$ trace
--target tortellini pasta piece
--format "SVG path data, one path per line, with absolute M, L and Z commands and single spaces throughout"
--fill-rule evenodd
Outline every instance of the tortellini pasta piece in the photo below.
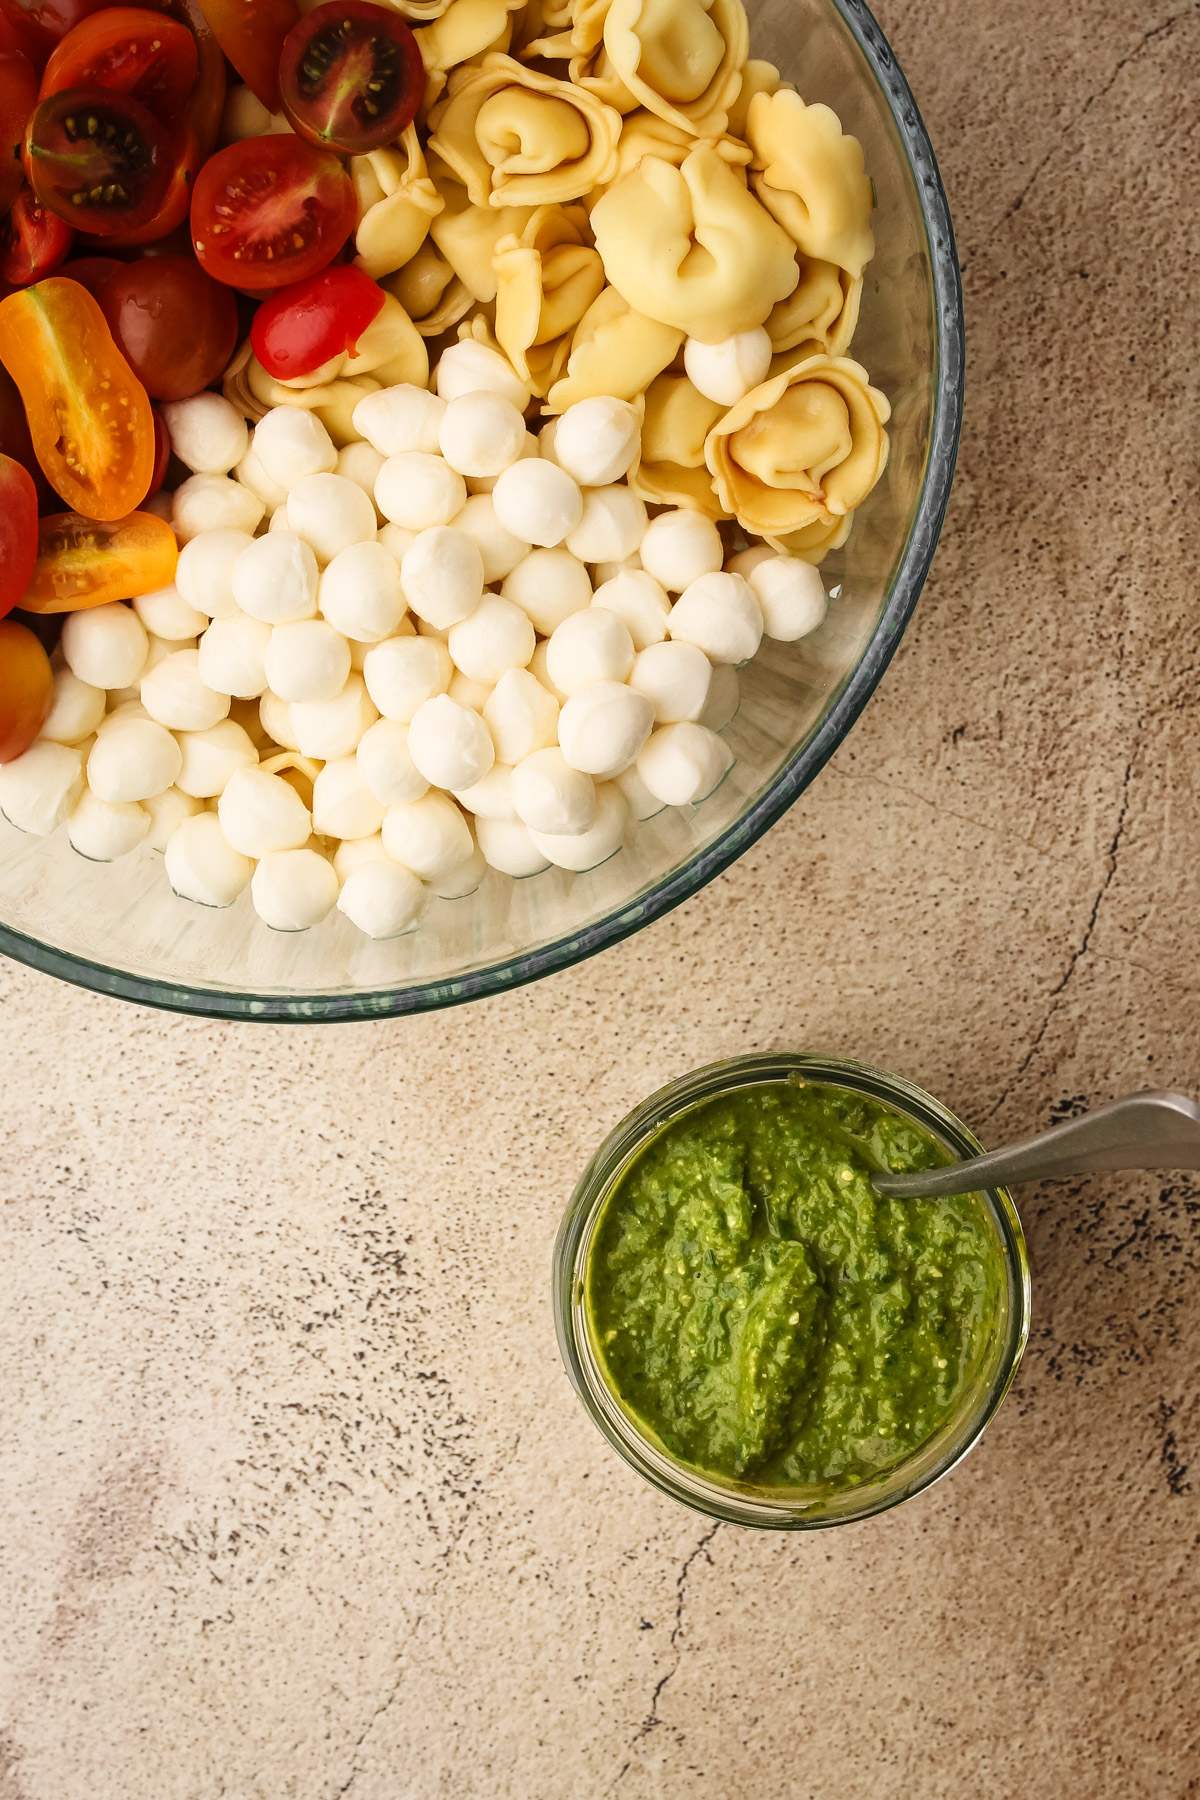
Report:
M 779 70 L 772 64 L 763 60 L 751 59 L 745 63 L 741 71 L 741 87 L 730 109 L 726 131 L 736 138 L 745 139 L 749 105 L 757 93 L 774 94 L 782 87 L 792 90 L 792 84 L 782 81 Z
M 449 71 L 490 51 L 507 52 L 513 36 L 513 13 L 521 6 L 521 0 L 452 0 L 441 17 L 416 34 L 426 73 L 425 106 L 431 108 L 445 88 Z
M 748 532 L 775 537 L 843 519 L 870 493 L 886 466 L 889 442 L 884 427 L 891 411 L 885 395 L 870 386 L 866 371 L 852 360 L 818 355 L 772 377 L 738 401 L 711 430 L 705 444 L 706 461 L 722 504 Z
M 278 385 L 299 389 L 324 385 L 336 381 L 370 374 L 383 387 L 407 382 L 422 386 L 427 385 L 429 374 L 428 354 L 424 342 L 401 303 L 392 294 L 386 294 L 379 312 L 360 335 L 353 352 L 343 351 L 306 375 L 289 378 Z
M 588 241 L 586 211 L 580 206 L 537 208 L 521 235 L 501 239 L 494 260 L 496 280 L 495 336 L 511 363 L 539 396 L 544 396 L 561 374 L 571 346 L 571 337 L 581 318 L 606 284 L 600 255 Z
M 765 323 L 775 355 L 812 343 L 811 355 L 823 352 L 837 357 L 848 349 L 856 329 L 862 294 L 862 277 L 854 278 L 833 263 L 815 261 L 798 254 L 799 281 L 792 295 L 776 304 Z
M 358 265 L 375 280 L 400 268 L 412 258 L 427 236 L 432 218 L 443 209 L 444 201 L 427 173 L 423 150 L 414 124 L 408 125 L 397 145 L 350 158 L 349 168 L 360 207 L 355 242 Z
M 442 179 L 439 190 L 446 204 L 431 226 L 431 236 L 454 273 L 477 301 L 490 303 L 496 296 L 495 253 L 501 239 L 508 236 L 521 236 L 533 215 L 534 207 L 491 207 L 472 203 L 466 188 L 456 181 Z
M 625 117 L 617 148 L 617 180 L 634 171 L 645 156 L 654 156 L 680 167 L 688 155 L 703 142 L 734 169 L 744 169 L 751 159 L 749 146 L 725 134 L 699 140 L 694 135 L 640 108 Z
M 778 550 L 818 566 L 831 551 L 841 548 L 848 538 L 855 515 L 852 511 L 842 517 L 814 523 L 797 531 L 778 536 L 767 534 L 766 541 Z
M 414 26 L 438 19 L 448 10 L 452 0 L 380 0 L 380 3 L 387 5 L 398 12 Z M 301 11 L 313 10 L 307 0 Z
M 726 408 L 702 395 L 685 375 L 663 373 L 647 390 L 639 460 L 629 474 L 629 483 L 646 502 L 693 508 L 716 520 L 725 516 L 705 462 L 705 439 Z
M 608 280 L 634 308 L 704 342 L 716 342 L 762 324 L 776 302 L 790 295 L 799 281 L 793 242 L 710 145 L 699 145 L 678 167 L 658 157 L 644 156 L 637 168 L 607 191 L 592 209 L 591 222 Z
M 865 171 L 862 148 L 858 140 L 843 133 L 837 115 L 825 105 L 807 105 L 797 93 L 782 89 L 772 94 L 757 94 L 749 105 L 746 132 L 754 157 L 750 182 L 765 207 L 786 230 L 805 257 L 836 264 L 857 279 L 875 252 L 870 220 L 874 202 L 871 182 Z
M 572 340 L 566 375 L 548 390 L 545 411 L 558 414 L 577 401 L 600 394 L 635 402 L 659 373 L 671 363 L 682 346 L 684 333 L 634 311 L 614 288 L 605 288 L 582 317 Z
M 620 116 L 586 90 L 523 66 L 508 56 L 488 54 L 479 66 L 457 70 L 451 75 L 449 93 L 431 115 L 430 145 L 464 184 L 473 203 L 480 207 L 533 206 L 577 199 L 615 173 Z
M 419 334 L 426 339 L 438 337 L 466 314 L 475 302 L 471 292 L 459 278 L 433 241 L 428 239 L 403 268 L 384 280 L 383 285 L 405 308 Z
M 378 391 L 384 384 L 370 375 L 351 380 L 338 380 L 301 389 L 286 385 L 269 376 L 252 352 L 248 338 L 235 356 L 224 376 L 222 391 L 226 399 L 253 424 L 275 407 L 285 405 L 312 412 L 325 426 L 335 445 L 340 448 L 358 439 L 352 420 L 354 408 L 366 395 Z
M 741 83 L 741 70 L 748 52 L 748 24 L 741 0 L 634 0 L 612 0 L 604 18 L 603 43 L 613 72 L 635 101 L 668 122 L 697 135 L 723 132 Z

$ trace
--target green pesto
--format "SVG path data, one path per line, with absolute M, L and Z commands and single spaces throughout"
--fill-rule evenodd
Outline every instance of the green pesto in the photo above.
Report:
M 847 1489 L 904 1460 L 950 1419 L 985 1358 L 1004 1282 L 1001 1245 L 981 1196 L 903 1201 L 882 1199 L 869 1184 L 870 1171 L 931 1169 L 949 1160 L 941 1145 L 919 1125 L 870 1098 L 835 1086 L 781 1083 L 713 1100 L 669 1125 L 632 1164 L 604 1204 L 588 1253 L 584 1282 L 591 1334 L 608 1381 L 631 1415 L 678 1460 L 717 1476 L 760 1486 Z

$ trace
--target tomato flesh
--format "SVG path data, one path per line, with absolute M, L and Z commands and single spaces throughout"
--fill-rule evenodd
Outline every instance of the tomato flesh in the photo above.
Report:
M 78 283 L 57 275 L 0 301 L 0 358 L 20 389 L 37 458 L 50 483 L 66 503 L 93 520 L 119 520 L 134 509 L 148 490 L 154 463 L 153 419 L 146 391 L 117 348 L 98 302 Z
M 29 59 L 20 53 L 0 53 L 0 211 L 7 211 L 17 196 L 24 178 L 20 154 L 27 119 L 36 104 L 37 78 Z
M 179 553 L 171 525 L 153 514 L 134 511 L 127 517 L 102 523 L 73 512 L 44 516 L 39 523 L 39 547 L 33 574 L 22 603 L 23 610 L 40 615 L 77 611 L 150 592 L 173 581 Z
M 280 111 L 279 64 L 284 41 L 299 17 L 296 0 L 198 0 L 222 50 L 243 80 L 271 113 Z
M 226 62 L 224 54 L 197 0 L 144 0 L 145 10 L 176 20 L 190 30 L 196 45 L 198 60 L 198 71 L 196 81 L 183 109 L 182 124 L 194 132 L 198 140 L 201 160 L 210 153 L 217 140 L 226 91 Z
M 158 214 L 168 193 L 173 163 L 171 136 L 161 122 L 133 97 L 96 88 L 76 87 L 59 91 L 40 102 L 26 129 L 25 165 L 38 199 L 75 229 L 97 236 L 112 237 L 144 225 Z
M 161 255 L 117 267 L 99 292 L 100 305 L 115 341 L 153 400 L 176 400 L 189 397 L 219 379 L 232 357 L 238 341 L 237 302 L 230 288 L 210 278 L 191 256 Z
M 47 652 L 32 631 L 18 622 L 6 619 L 0 622 L 0 764 L 8 763 L 23 754 L 36 739 L 49 714 L 53 697 L 53 676 Z
M 280 381 L 309 374 L 336 356 L 355 351 L 359 337 L 381 310 L 385 294 L 361 269 L 344 264 L 275 292 L 257 310 L 251 328 L 252 350 L 267 372 Z
M 313 275 L 330 263 L 354 228 L 358 209 L 349 173 L 331 152 L 320 150 L 289 134 L 275 134 L 244 140 L 216 153 L 204 166 L 196 182 L 191 209 L 192 236 L 197 258 L 209 274 L 229 285 L 260 292 L 280 288 Z
M 0 619 L 21 600 L 30 580 L 36 559 L 38 542 L 38 501 L 34 480 L 20 462 L 7 455 L 0 454 Z
M 311 142 L 350 154 L 365 154 L 395 140 L 413 119 L 425 89 L 425 70 L 416 38 L 400 14 L 368 0 L 331 0 L 309 12 L 289 34 L 280 61 L 280 85 L 285 111 L 295 130 Z
M 64 260 L 72 246 L 74 233 L 69 225 L 39 202 L 31 189 L 26 185 L 20 191 L 0 229 L 0 278 L 14 287 L 25 287 L 52 273 Z
M 197 43 L 187 26 L 146 9 L 116 5 L 81 21 L 51 53 L 41 80 L 40 99 L 71 87 L 96 87 L 132 95 L 169 126 L 174 125 L 198 75 Z
M 102 0 L 0 0 L 0 10 L 17 38 L 21 48 L 39 72 L 55 47 L 79 21 L 94 11 Z

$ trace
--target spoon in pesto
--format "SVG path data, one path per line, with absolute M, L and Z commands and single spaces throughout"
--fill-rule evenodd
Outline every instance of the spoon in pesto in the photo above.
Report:
M 1150 1089 L 1112 1101 L 1095 1110 L 1016 1144 L 938 1169 L 905 1173 L 884 1173 L 871 1176 L 875 1190 L 886 1197 L 905 1198 L 948 1196 L 1025 1181 L 1079 1174 L 1138 1169 L 1200 1169 L 1200 1105 L 1180 1093 Z

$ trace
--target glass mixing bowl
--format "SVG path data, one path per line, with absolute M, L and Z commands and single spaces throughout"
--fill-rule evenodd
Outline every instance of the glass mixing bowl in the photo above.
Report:
M 47 840 L 24 836 L 0 819 L 0 950 L 47 972 L 122 998 L 213 1017 L 306 1021 L 368 1018 L 429 1009 L 504 990 L 570 965 L 618 941 L 683 901 L 728 866 L 792 805 L 852 727 L 899 642 L 925 580 L 944 515 L 957 449 L 963 388 L 961 288 L 951 222 L 933 152 L 909 88 L 881 31 L 862 0 L 749 0 L 752 54 L 774 61 L 809 101 L 825 101 L 861 141 L 877 195 L 875 260 L 869 265 L 853 352 L 892 401 L 891 454 L 886 475 L 858 513 L 847 546 L 827 558 L 821 572 L 834 597 L 821 630 L 794 645 L 769 642 L 742 674 L 742 704 L 726 733 L 737 763 L 719 790 L 699 807 L 669 811 L 632 831 L 619 855 L 584 877 L 553 870 L 516 883 L 491 871 L 475 894 L 455 901 L 436 900 L 418 931 L 380 944 L 364 938 L 337 912 L 316 929 L 293 935 L 275 934 L 257 921 L 247 892 L 227 911 L 211 911 L 178 900 L 168 888 L 160 856 L 144 847 L 113 866 L 89 864 L 72 850 L 62 829 Z

